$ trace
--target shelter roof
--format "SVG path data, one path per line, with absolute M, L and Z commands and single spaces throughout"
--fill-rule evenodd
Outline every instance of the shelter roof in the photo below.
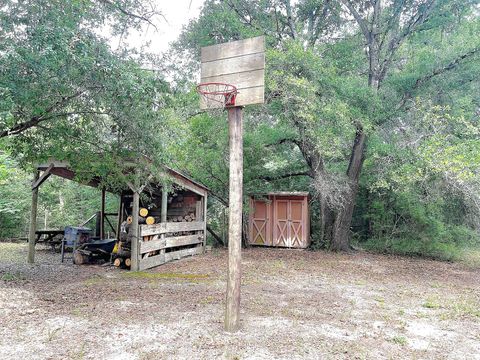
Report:
M 48 172 L 47 177 L 51 174 L 64 178 L 75 181 L 76 172 L 70 167 L 68 162 L 55 160 L 50 160 L 43 164 L 37 165 L 37 170 Z M 204 196 L 208 192 L 208 188 L 204 185 L 169 167 L 165 166 L 166 173 L 171 177 L 173 182 L 187 189 Z M 94 187 L 98 187 L 102 180 L 98 177 L 95 177 L 85 184 Z

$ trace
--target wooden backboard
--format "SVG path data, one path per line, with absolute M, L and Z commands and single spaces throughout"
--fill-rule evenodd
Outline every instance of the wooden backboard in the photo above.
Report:
M 264 102 L 265 49 L 265 43 L 264 36 L 252 38 L 204 47 L 201 50 L 201 83 L 218 82 L 227 83 L 236 86 L 238 91 L 235 103 L 235 106 L 243 106 L 253 104 L 260 104 Z M 213 106 L 208 106 L 201 99 L 200 104 L 200 108 L 205 109 Z M 223 107 L 219 102 L 218 107 Z

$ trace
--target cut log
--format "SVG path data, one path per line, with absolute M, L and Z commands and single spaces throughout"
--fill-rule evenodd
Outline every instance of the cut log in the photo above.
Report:
M 139 213 L 140 216 L 143 217 L 147 217 L 148 213 L 148 209 L 144 208 L 140 208 Z
M 125 261 L 125 266 L 130 267 L 131 265 L 131 260 L 130 258 L 126 258 Z
M 145 224 L 146 222 L 146 218 L 141 216 L 139 216 L 138 219 L 138 223 L 141 224 Z M 131 216 L 132 215 L 128 216 L 126 222 L 127 220 L 127 225 L 131 225 L 133 221 L 133 217 Z
M 148 225 L 153 225 L 155 222 L 155 218 L 152 216 L 148 216 L 146 219 L 145 223 Z
M 114 266 L 116 267 L 120 267 L 122 265 L 123 259 L 121 258 L 116 258 L 113 263 Z
M 81 252 L 77 251 L 75 251 L 73 255 L 73 263 L 77 265 L 81 265 L 87 262 L 85 257 Z

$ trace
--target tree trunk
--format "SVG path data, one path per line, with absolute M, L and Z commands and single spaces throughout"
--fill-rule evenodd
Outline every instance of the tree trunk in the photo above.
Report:
M 350 228 L 352 221 L 353 213 L 359 186 L 359 180 L 364 161 L 366 145 L 366 136 L 361 125 L 357 123 L 357 130 L 351 154 L 349 166 L 347 171 L 347 175 L 349 182 L 349 188 L 344 196 L 346 199 L 342 209 L 336 214 L 333 230 L 333 235 L 331 243 L 331 249 L 335 251 L 346 251 L 350 250 Z

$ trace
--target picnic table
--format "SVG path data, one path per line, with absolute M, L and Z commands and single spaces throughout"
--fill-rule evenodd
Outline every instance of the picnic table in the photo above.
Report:
M 35 244 L 42 242 L 46 244 L 50 244 L 53 248 L 57 245 L 61 244 L 64 233 L 64 229 L 45 229 L 43 230 L 38 230 L 34 233 L 36 234 Z

